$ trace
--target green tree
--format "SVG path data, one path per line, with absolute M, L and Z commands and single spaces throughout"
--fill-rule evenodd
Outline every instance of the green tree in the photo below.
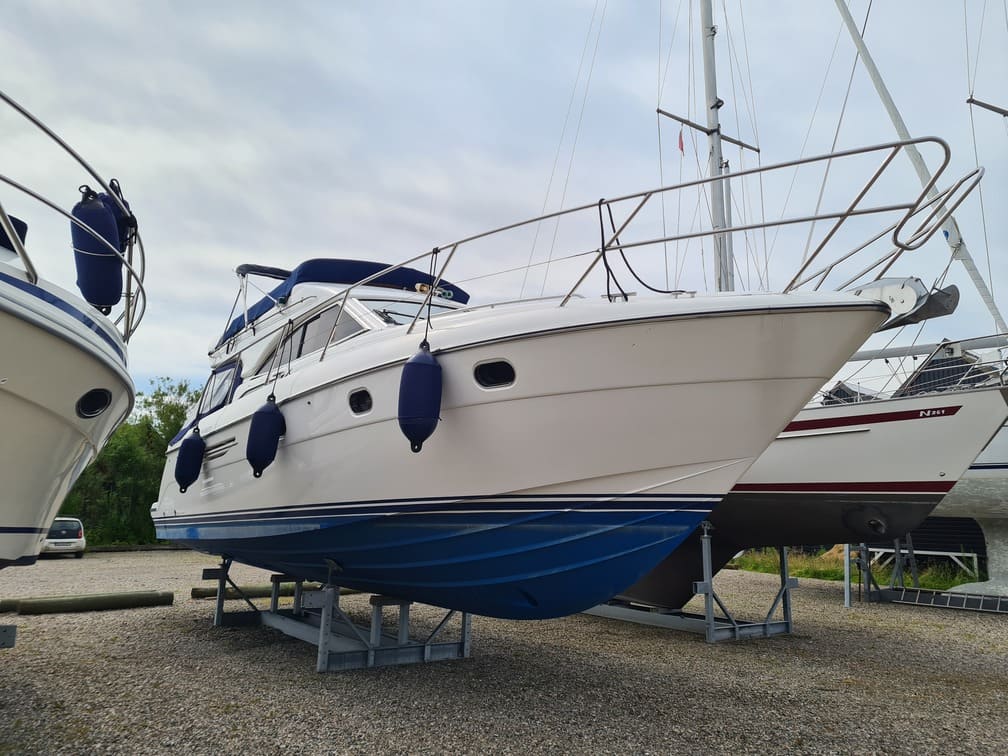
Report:
M 169 378 L 158 378 L 149 394 L 139 393 L 133 413 L 115 432 L 93 463 L 86 469 L 68 495 L 60 513 L 80 517 L 88 528 L 88 541 L 97 545 L 118 543 L 133 544 L 153 543 L 156 539 L 149 513 L 150 506 L 157 498 L 168 444 L 181 428 L 188 408 L 200 395 L 186 380 L 174 381 Z

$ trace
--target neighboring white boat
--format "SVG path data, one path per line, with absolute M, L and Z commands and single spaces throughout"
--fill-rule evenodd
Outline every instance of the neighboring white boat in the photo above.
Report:
M 900 537 L 922 521 L 950 489 L 1008 416 L 1004 392 L 999 386 L 960 393 L 884 398 L 851 391 L 843 400 L 828 395 L 822 406 L 805 408 L 746 473 L 708 520 L 715 527 L 711 545 L 713 571 L 721 569 L 735 553 L 749 547 L 833 544 Z M 677 610 L 693 596 L 693 582 L 702 580 L 701 541 L 697 533 L 648 575 L 621 595 L 626 600 Z M 903 325 L 951 313 L 959 300 L 955 286 L 927 295 L 929 287 L 880 277 L 859 285 L 852 277 L 839 287 L 857 286 L 894 305 L 894 317 L 887 326 Z M 920 173 L 923 192 L 958 259 L 972 266 L 951 215 L 965 195 L 952 202 L 935 188 L 936 173 L 930 173 L 889 98 L 887 103 L 911 161 Z M 707 1 L 702 7 L 708 102 L 715 102 L 712 42 L 714 30 Z M 889 97 L 842 1 L 837 0 L 865 63 L 885 99 Z M 824 281 L 835 269 L 831 263 L 810 274 L 808 262 L 796 277 L 795 282 Z M 712 154 L 720 152 L 716 107 L 707 113 Z M 978 181 L 982 173 L 964 177 L 956 187 L 968 193 L 967 181 Z M 877 264 L 888 270 L 896 258 Z
M 967 517 L 975 519 L 981 528 L 986 541 L 988 581 L 958 585 L 950 590 L 995 595 L 1008 595 L 1008 428 L 1002 426 L 952 489 L 941 501 L 932 513 L 933 517 Z M 906 382 L 906 392 L 924 389 L 947 391 L 965 383 L 985 385 L 1002 383 L 1008 370 L 1002 352 L 1008 344 L 1008 340 L 1003 335 L 958 342 L 945 342 L 921 348 L 927 356 L 918 369 Z M 1001 347 L 994 351 L 978 351 L 990 346 Z
M 766 546 L 824 545 L 880 541 L 902 537 L 925 519 L 965 473 L 975 457 L 1008 418 L 1008 390 L 1000 385 L 806 408 L 790 423 L 740 480 L 708 519 L 713 526 L 712 567 L 717 571 L 742 549 Z M 693 581 L 701 579 L 701 543 L 694 536 L 658 568 L 622 595 L 631 601 L 678 609 L 693 596 Z
M 79 161 L 98 190 L 82 192 L 81 202 L 68 212 L 8 176 L 0 176 L 0 182 L 69 219 L 79 281 L 87 299 L 39 278 L 25 243 L 27 226 L 0 206 L 0 410 L 4 429 L 0 444 L 0 567 L 34 564 L 50 524 L 70 487 L 132 409 L 135 391 L 127 370 L 126 343 L 143 312 L 142 259 L 133 219 L 115 181 L 106 182 L 39 121 L 0 91 L 0 97 L 34 123 Z M 126 307 L 115 323 L 105 316 L 123 295 L 123 266 L 128 276 Z M 133 273 L 135 248 L 140 275 Z
M 986 544 L 988 580 L 957 586 L 950 590 L 1004 596 L 1008 595 L 1008 428 L 1002 427 L 964 475 L 932 513 L 936 517 L 973 517 L 982 529 Z

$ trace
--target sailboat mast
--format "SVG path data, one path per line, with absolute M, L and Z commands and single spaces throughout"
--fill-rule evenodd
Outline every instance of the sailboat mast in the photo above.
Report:
M 716 177 L 722 176 L 723 166 L 719 110 L 723 102 L 717 95 L 714 42 L 717 30 L 713 22 L 712 0 L 701 0 L 701 28 L 704 74 L 707 130 L 710 148 L 709 159 L 709 176 Z M 714 233 L 716 287 L 718 291 L 734 291 L 734 273 L 732 256 L 724 233 Z M 712 226 L 715 232 L 726 228 L 724 181 L 712 182 L 711 198 Z
M 879 96 L 901 140 L 910 140 L 910 134 L 873 60 L 848 8 L 845 0 L 835 0 L 837 7 Z M 995 321 L 995 325 L 999 333 L 1008 333 L 1008 328 L 999 310 L 987 285 L 979 271 L 960 233 L 954 217 L 950 215 L 942 226 L 943 234 L 952 250 L 954 258 L 959 260 L 966 269 L 981 298 Z M 905 149 L 923 185 L 931 181 L 932 176 L 915 145 L 907 145 Z M 933 186 L 929 192 L 929 198 L 937 197 L 938 191 Z

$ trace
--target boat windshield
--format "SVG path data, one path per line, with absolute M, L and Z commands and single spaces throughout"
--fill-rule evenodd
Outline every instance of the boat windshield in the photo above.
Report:
M 369 299 L 361 301 L 389 325 L 406 325 L 412 322 L 418 311 L 424 303 L 420 302 Z M 431 316 L 453 311 L 455 308 L 431 303 Z M 424 319 L 428 308 L 424 306 L 419 318 Z

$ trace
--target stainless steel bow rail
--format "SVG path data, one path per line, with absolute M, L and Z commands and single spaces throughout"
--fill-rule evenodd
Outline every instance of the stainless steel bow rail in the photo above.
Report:
M 75 217 L 56 203 L 10 177 L 0 173 L 0 181 L 24 194 L 65 218 L 95 239 L 123 262 L 126 274 L 123 311 L 116 317 L 115 324 L 121 334 L 124 342 L 128 342 L 142 319 L 146 309 L 147 297 L 144 285 L 146 262 L 143 243 L 138 231 L 131 235 L 125 254 L 115 247 L 93 228 Z M 132 215 L 131 211 L 106 180 L 77 152 L 39 119 L 1 90 L 0 99 L 41 131 L 61 148 L 94 179 L 125 214 Z M 37 270 L 2 204 L 0 204 L 0 226 L 6 234 L 25 269 L 29 283 L 36 284 L 39 279 Z
M 504 269 L 457 280 L 462 283 L 580 259 L 588 260 L 570 289 L 556 298 L 560 307 L 567 305 L 602 261 L 608 269 L 607 254 L 685 241 L 788 226 L 825 224 L 820 236 L 782 291 L 787 292 L 805 287 L 819 290 L 840 265 L 888 238 L 888 249 L 843 284 L 831 287 L 839 289 L 880 279 L 905 252 L 916 250 L 928 241 L 982 179 L 983 169 L 977 167 L 932 198 L 927 197 L 949 165 L 951 153 L 948 144 L 938 137 L 924 137 L 841 151 L 731 173 L 733 181 L 750 176 L 761 178 L 806 166 L 826 167 L 834 162 L 877 157 L 878 164 L 851 200 L 811 214 L 705 230 L 665 234 L 653 238 L 629 239 L 643 210 L 658 196 L 691 190 L 718 190 L 726 176 L 705 178 L 603 200 L 531 218 L 433 247 L 343 288 L 299 316 L 309 319 L 333 307 L 342 307 L 353 290 L 401 268 L 428 260 L 434 283 L 427 289 L 423 305 L 408 327 L 411 333 L 461 249 L 472 258 L 481 242 L 502 238 L 504 234 L 548 221 L 573 220 L 581 231 L 602 242 L 597 246 L 573 250 L 541 262 Z M 930 182 L 921 190 L 890 204 L 868 204 L 867 197 L 892 165 L 897 155 L 912 145 L 937 147 L 939 165 Z M 878 217 L 883 227 L 860 244 L 834 254 L 826 251 L 839 244 L 838 232 L 853 218 Z M 676 296 L 696 294 L 691 291 L 671 291 Z

